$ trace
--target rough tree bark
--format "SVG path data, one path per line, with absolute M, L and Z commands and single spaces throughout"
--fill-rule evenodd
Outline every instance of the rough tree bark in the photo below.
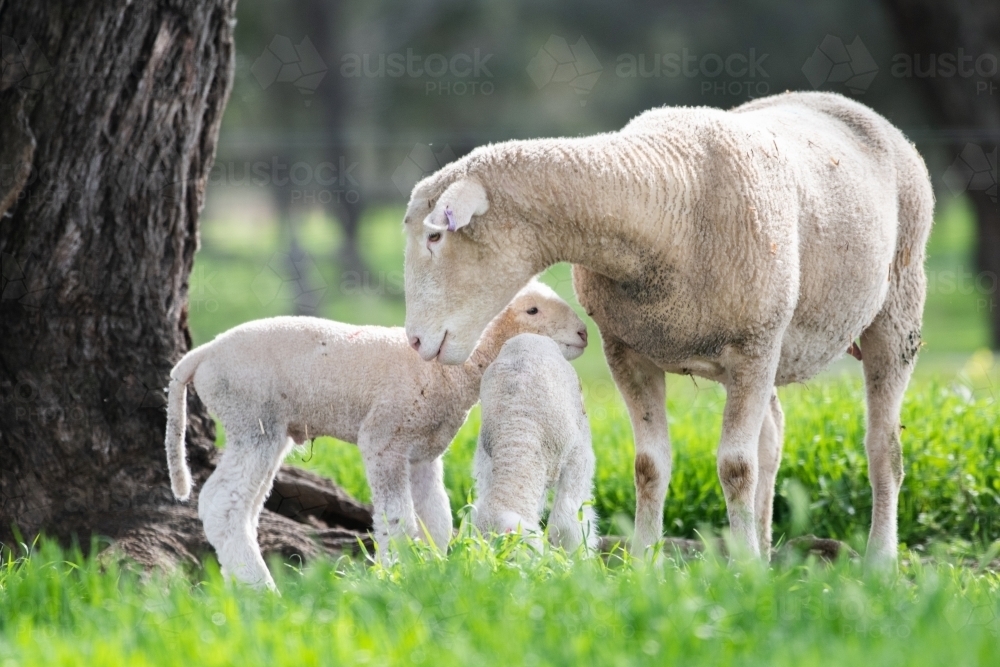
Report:
M 992 190 L 988 190 L 990 175 L 980 174 L 984 178 L 966 191 L 977 217 L 976 261 L 979 272 L 976 288 L 981 300 L 980 306 L 988 311 L 992 328 L 992 348 L 1000 350 L 1000 295 L 997 288 L 1000 275 L 1000 206 L 997 199 L 996 149 L 1000 139 L 1000 74 L 995 67 L 1000 54 L 1000 3 L 995 0 L 884 0 L 890 16 L 897 28 L 898 37 L 910 55 L 920 58 L 920 72 L 915 72 L 933 115 L 939 123 L 966 136 L 958 137 L 949 147 L 951 159 L 957 159 L 969 143 L 976 144 L 966 155 L 977 161 L 992 153 Z M 967 72 L 981 56 L 992 57 L 992 63 L 983 60 L 981 70 L 972 76 L 958 74 L 946 75 L 944 68 L 932 74 L 929 68 L 933 58 L 939 62 L 942 55 L 957 56 L 959 47 L 972 60 L 964 65 Z
M 0 33 L 3 37 L 3 77 L 0 86 L 0 243 L 3 279 L 0 297 L 0 542 L 13 547 L 18 531 L 26 540 L 41 532 L 67 540 L 77 536 L 85 548 L 92 533 L 112 538 L 123 553 L 145 564 L 196 563 L 201 553 L 210 551 L 197 518 L 196 502 L 176 503 L 170 493 L 162 444 L 165 424 L 163 392 L 170 368 L 191 345 L 187 322 L 188 279 L 198 242 L 198 219 L 233 73 L 232 25 L 236 0 L 175 0 L 171 2 L 0 2 Z M 352 546 L 371 524 L 369 510 L 318 476 L 287 468 L 282 470 L 260 524 L 264 552 L 307 557 Z M 193 395 L 189 401 L 188 453 L 199 486 L 214 469 L 214 427 L 202 404 Z

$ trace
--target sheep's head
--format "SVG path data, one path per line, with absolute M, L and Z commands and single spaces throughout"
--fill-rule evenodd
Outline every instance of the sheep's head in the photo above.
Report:
M 481 183 L 470 177 L 450 177 L 440 172 L 417 184 L 413 191 L 404 221 L 407 239 L 405 257 L 406 332 L 411 344 L 425 361 L 435 359 L 447 364 L 460 364 L 469 358 L 486 326 L 505 307 L 536 271 L 526 262 L 524 253 L 502 248 L 485 240 L 491 235 L 477 233 L 477 228 L 504 223 L 495 207 L 491 209 L 489 196 Z
M 582 354 L 587 344 L 587 331 L 586 326 L 569 305 L 549 287 L 533 279 L 528 285 L 519 292 L 498 318 L 498 322 L 507 339 L 522 333 L 532 333 L 549 337 L 558 344 L 561 352 L 566 359 L 573 360 Z

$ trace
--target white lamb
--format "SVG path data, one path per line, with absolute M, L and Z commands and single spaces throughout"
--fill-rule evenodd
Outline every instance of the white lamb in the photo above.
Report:
M 555 488 L 555 493 L 548 523 L 550 542 L 571 551 L 584 542 L 590 551 L 596 547 L 598 539 L 595 511 L 586 502 L 592 497 L 592 481 L 595 464 L 588 421 L 583 403 L 579 378 L 551 339 L 526 332 L 508 340 L 483 376 L 481 387 L 482 422 L 474 463 L 474 475 L 476 487 L 475 524 L 482 531 L 512 532 L 521 529 L 535 544 L 548 489 Z
M 278 317 L 245 323 L 188 353 L 172 370 L 169 390 L 166 438 L 167 457 L 174 494 L 183 501 L 191 492 L 191 477 L 185 459 L 186 385 L 193 384 L 200 398 L 225 427 L 228 442 L 217 467 L 200 493 L 199 512 L 208 540 L 215 548 L 224 571 L 251 585 L 274 587 L 257 545 L 257 521 L 279 466 L 292 445 L 324 434 L 359 445 L 373 499 L 376 541 L 384 553 L 395 536 L 424 537 L 419 518 L 434 544 L 446 549 L 452 530 L 452 514 L 443 483 L 442 455 L 478 399 L 481 375 L 510 337 L 526 331 L 549 336 L 568 360 L 580 356 L 586 344 L 586 327 L 572 309 L 547 286 L 533 280 L 489 326 L 470 360 L 460 367 L 424 364 L 408 344 L 403 328 L 350 325 L 311 317 Z
M 640 115 L 619 131 L 589 137 L 508 142 L 482 147 L 416 184 L 404 220 L 408 239 L 405 259 L 406 331 L 423 359 L 459 364 L 468 357 L 480 332 L 520 285 L 552 263 L 572 262 L 576 295 L 599 326 L 609 367 L 629 411 L 635 440 L 636 546 L 640 550 L 661 538 L 664 500 L 672 468 L 666 416 L 664 372 L 701 376 L 724 384 L 727 394 L 717 463 L 734 537 L 752 555 L 769 553 L 773 491 L 782 445 L 782 413 L 774 387 L 809 379 L 849 349 L 863 359 L 868 404 L 866 443 L 873 496 L 872 522 L 866 557 L 872 565 L 894 565 L 897 551 L 896 513 L 903 473 L 899 418 L 901 402 L 918 353 L 926 282 L 924 268 L 925 247 L 933 216 L 933 193 L 923 159 L 903 134 L 871 109 L 837 94 L 789 93 L 755 100 L 729 111 L 710 108 L 659 108 Z

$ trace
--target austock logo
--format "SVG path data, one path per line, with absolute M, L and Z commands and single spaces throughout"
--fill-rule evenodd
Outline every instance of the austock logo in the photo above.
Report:
M 967 54 L 963 48 L 957 48 L 955 53 L 900 53 L 893 56 L 890 72 L 894 78 L 948 78 L 959 77 L 965 79 L 979 79 L 975 81 L 977 95 L 991 95 L 998 91 L 997 85 L 992 79 L 997 75 L 1000 62 L 996 54 L 982 53 L 977 55 Z
M 26 277 L 19 262 L 11 253 L 3 252 L 0 258 L 0 300 L 9 301 L 14 301 L 19 300 L 27 294 Z
M 262 306 L 267 306 L 276 301 L 292 302 L 300 312 L 311 314 L 316 312 L 327 290 L 327 284 L 313 258 L 307 253 L 302 252 L 294 254 L 282 252 L 275 252 L 251 283 L 250 288 Z
M 224 185 L 232 187 L 251 187 L 265 188 L 270 187 L 289 188 L 291 202 L 304 204 L 357 203 L 361 196 L 361 187 L 354 173 L 361 164 L 357 161 L 349 162 L 343 154 L 336 162 L 327 161 L 316 163 L 301 161 L 289 164 L 282 161 L 275 155 L 269 160 L 259 160 L 252 162 L 217 161 L 213 166 L 208 177 L 209 185 Z
M 195 179 L 179 179 L 175 174 L 181 170 L 181 156 L 174 155 L 165 150 L 145 155 L 124 154 L 117 157 L 117 166 L 114 176 L 115 183 L 128 198 L 132 199 L 145 195 L 153 195 L 166 200 L 181 200 L 189 187 L 195 183 Z
M 996 146 L 989 153 L 980 145 L 967 143 L 956 159 L 948 168 L 943 176 L 943 180 L 946 185 L 956 196 L 965 192 L 980 191 L 984 192 L 994 203 L 998 203 L 998 150 Z
M 372 54 L 348 53 L 341 58 L 340 74 L 346 78 L 392 78 L 429 79 L 424 85 L 425 95 L 490 95 L 494 92 L 493 75 L 487 64 L 494 54 L 484 54 L 477 48 L 471 53 L 456 53 L 449 56 L 439 53 L 430 54 L 425 56 L 414 52 L 411 47 L 404 52 Z
M 436 153 L 430 145 L 417 143 L 391 175 L 391 180 L 401 195 L 408 198 L 416 183 L 457 158 L 449 145 L 445 144 L 443 148 Z
M 19 45 L 12 36 L 2 35 L 0 39 L 0 62 L 2 62 L 2 74 L 0 74 L 0 91 L 15 86 L 21 89 L 31 91 L 38 91 L 45 84 L 53 69 L 33 38 L 29 38 L 23 45 Z
M 828 34 L 803 65 L 802 72 L 815 90 L 828 83 L 841 84 L 849 90 L 853 95 L 860 96 L 868 89 L 880 69 L 858 35 L 850 44 L 845 44 L 842 38 Z
M 758 97 L 770 93 L 769 75 L 763 66 L 770 54 L 764 53 L 758 54 L 753 47 L 746 53 L 732 53 L 725 56 L 714 53 L 695 55 L 685 48 L 675 53 L 622 53 L 616 57 L 614 72 L 617 78 L 702 78 L 700 89 L 701 95 Z M 542 89 L 552 84 L 565 84 L 579 95 L 581 107 L 587 103 L 585 98 L 595 87 L 604 68 L 591 47 L 582 35 L 572 46 L 561 36 L 552 35 L 528 64 L 527 71 L 537 89 Z
M 580 96 L 580 105 L 584 106 L 586 102 L 585 96 L 593 90 L 603 70 L 603 66 L 583 36 L 572 46 L 563 37 L 552 35 L 527 65 L 527 72 L 539 90 L 553 83 L 566 84 Z
M 638 54 L 627 53 L 618 55 L 615 72 L 619 78 L 675 78 L 703 79 L 700 86 L 701 95 L 720 95 L 743 96 L 750 98 L 766 95 L 771 91 L 767 80 L 770 76 L 763 66 L 770 54 L 764 53 L 758 54 L 754 48 L 750 48 L 747 53 L 731 53 L 724 57 L 716 53 L 697 55 L 684 48 L 678 53 L 668 53 Z
M 311 102 L 307 97 L 313 95 L 327 72 L 327 67 L 307 35 L 298 45 L 294 45 L 291 39 L 282 35 L 276 35 L 251 67 L 251 72 L 261 86 L 265 90 L 275 83 L 292 83 L 306 98 L 305 105 L 309 106 Z

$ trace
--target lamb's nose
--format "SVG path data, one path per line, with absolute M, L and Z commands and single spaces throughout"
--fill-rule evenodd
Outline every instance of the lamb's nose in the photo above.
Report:
M 409 344 L 415 351 L 419 351 L 421 343 L 419 336 L 412 336 L 409 340 Z
M 587 344 L 588 338 L 587 328 L 583 328 L 578 331 L 578 333 L 581 339 L 584 344 Z

